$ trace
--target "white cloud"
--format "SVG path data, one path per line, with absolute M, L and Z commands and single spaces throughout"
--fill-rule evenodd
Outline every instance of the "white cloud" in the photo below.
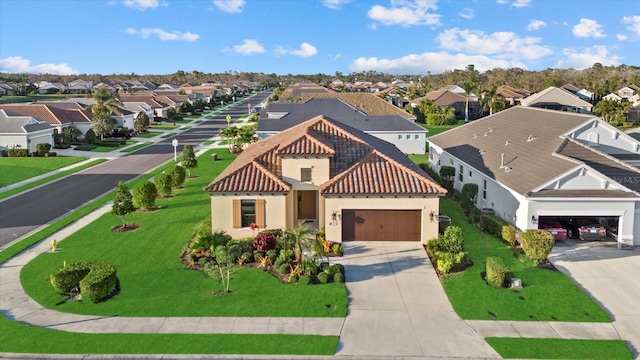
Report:
M 532 0 L 514 0 L 511 4 L 512 7 L 518 7 L 518 8 L 522 7 L 526 7 L 530 5 L 531 1 Z M 497 0 L 497 3 L 500 4 L 509 4 L 510 2 L 510 0 Z
M 157 8 L 160 4 L 161 3 L 157 0 L 124 0 L 123 3 L 126 6 L 136 9 L 140 10 L 144 10 L 153 8 Z
M 474 10 L 470 8 L 466 7 L 459 13 L 459 16 L 465 19 L 470 19 L 474 18 Z
M 377 23 L 390 26 L 393 25 L 399 25 L 407 27 L 418 25 L 440 25 L 440 14 L 431 13 L 428 11 L 437 9 L 436 0 L 392 0 L 390 9 L 379 5 L 372 6 L 366 15 Z
M 354 0 L 322 0 L 323 5 L 328 8 L 336 10 L 339 10 L 342 6 L 343 5 L 353 1 Z
M 43 74 L 66 75 L 79 74 L 79 71 L 70 67 L 67 63 L 56 64 L 48 63 L 35 65 L 31 65 L 31 61 L 18 56 L 14 56 L 12 57 L 8 57 L 4 59 L 0 59 L 0 71 L 11 73 L 34 73 Z
M 213 2 L 216 7 L 222 11 L 230 13 L 241 13 L 246 2 L 245 0 L 214 0 Z
M 602 30 L 602 26 L 596 21 L 591 19 L 581 18 L 579 23 L 573 27 L 573 33 L 576 37 L 583 38 L 601 38 L 605 36 Z
M 400 74 L 412 74 L 428 71 L 435 73 L 440 73 L 448 70 L 463 69 L 469 64 L 473 64 L 478 71 L 484 71 L 497 68 L 509 68 L 516 67 L 526 69 L 526 66 L 522 62 L 492 58 L 482 55 L 452 54 L 443 50 L 442 52 L 428 52 L 420 54 L 411 54 L 400 58 L 390 59 L 379 59 L 375 57 L 368 58 L 362 57 L 355 60 L 349 65 L 350 71 L 356 72 L 373 70 L 382 72 Z
M 168 32 L 162 29 L 158 28 L 144 28 L 140 29 L 132 28 L 126 28 L 126 33 L 131 35 L 135 35 L 141 38 L 148 38 L 152 35 L 157 35 L 160 41 L 186 41 L 191 42 L 196 41 L 200 35 L 189 32 L 185 32 L 185 33 L 177 31 Z
M 300 45 L 300 48 L 296 50 L 293 50 L 289 53 L 292 55 L 299 56 L 305 58 L 307 58 L 317 54 L 318 51 L 317 48 L 312 45 L 308 43 L 305 42 Z
M 624 34 L 616 34 L 616 38 L 620 41 L 624 41 L 628 40 L 628 36 Z
M 546 22 L 536 19 L 532 19 L 527 26 L 527 30 L 531 31 L 535 31 L 541 29 L 539 28 L 545 27 L 547 26 Z
M 286 55 L 288 52 L 288 50 L 282 46 L 278 45 L 276 45 L 273 52 L 274 52 L 275 55 L 278 56 Z
M 628 24 L 627 29 L 634 33 L 634 37 L 640 38 L 640 16 L 624 16 L 622 20 L 623 23 Z
M 557 63 L 556 67 L 561 68 L 565 68 L 584 69 L 590 67 L 595 63 L 600 63 L 606 66 L 621 64 L 623 58 L 619 56 L 609 53 L 608 49 L 604 46 L 597 45 L 589 48 L 586 48 L 581 51 L 569 48 L 565 48 L 562 52 L 565 58 L 561 60 Z
M 474 54 L 491 54 L 502 58 L 525 59 L 529 60 L 541 58 L 552 53 L 552 50 L 546 46 L 540 45 L 541 39 L 537 37 L 518 37 L 518 35 L 512 32 L 496 32 L 489 34 L 479 30 L 465 30 L 456 28 L 452 28 L 441 32 L 436 39 L 440 43 L 440 47 L 444 49 Z
M 245 39 L 241 45 L 234 45 L 231 49 L 235 52 L 246 55 L 250 55 L 256 53 L 263 53 L 265 50 L 262 44 L 258 43 L 255 39 Z

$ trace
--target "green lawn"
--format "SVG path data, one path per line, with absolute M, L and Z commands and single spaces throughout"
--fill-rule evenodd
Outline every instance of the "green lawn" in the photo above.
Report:
M 264 354 L 283 355 L 287 354 L 304 355 L 333 355 L 337 347 L 338 336 L 290 335 L 270 334 L 260 335 L 230 334 L 103 334 L 74 333 L 30 326 L 9 320 L 2 314 L 0 320 L 0 352 L 45 354 L 49 353 L 62 354 Z
M 136 134 L 136 137 L 145 138 L 151 138 L 159 135 L 163 133 L 164 132 L 152 131 L 146 131 L 148 132 Z
M 205 219 L 210 212 L 210 197 L 202 189 L 235 158 L 225 150 L 217 150 L 219 160 L 215 162 L 209 160 L 211 151 L 200 157 L 200 166 L 191 172 L 199 177 L 188 180 L 185 188 L 178 191 L 175 197 L 157 201 L 162 210 L 148 213 L 135 213 L 127 216 L 127 221 L 139 224 L 139 229 L 125 233 L 111 233 L 111 227 L 119 224 L 120 219 L 108 213 L 62 242 L 60 252 L 42 254 L 25 266 L 21 273 L 23 284 L 28 294 L 44 306 L 61 311 L 84 314 L 128 316 L 278 316 L 311 317 L 346 316 L 347 298 L 344 284 L 332 284 L 313 286 L 285 284 L 261 270 L 250 268 L 242 268 L 235 273 L 231 283 L 232 294 L 224 296 L 213 296 L 212 291 L 222 290 L 222 284 L 209 278 L 199 271 L 187 270 L 178 258 L 182 248 L 188 241 L 196 224 Z M 108 301 L 97 304 L 73 302 L 55 305 L 66 298 L 53 292 L 48 280 L 50 274 L 66 262 L 86 261 L 99 260 L 116 264 L 122 289 L 118 295 Z
M 0 188 L 9 185 L 61 168 L 87 159 L 86 157 L 11 157 L 10 157 L 2 157 L 0 160 L 0 167 L 2 174 L 0 178 Z
M 441 276 L 441 280 L 448 297 L 459 316 L 464 319 L 491 320 L 493 316 L 498 320 L 545 321 L 610 322 L 609 316 L 575 284 L 561 272 L 536 267 L 530 260 L 520 253 L 515 254 L 509 246 L 494 237 L 483 232 L 474 224 L 469 224 L 459 205 L 449 198 L 442 198 L 440 204 L 440 213 L 450 216 L 454 225 L 461 227 L 465 237 L 465 249 L 475 265 L 459 273 Z M 517 291 L 508 289 L 496 289 L 486 284 L 482 277 L 485 267 L 485 261 L 488 256 L 496 256 L 501 258 L 509 270 L 508 276 L 522 279 L 523 288 Z
M 215 140 L 209 140 L 205 141 L 201 144 L 206 146 L 209 145 L 210 145 L 216 142 Z
M 416 154 L 410 154 L 409 157 L 414 163 L 419 164 L 423 164 L 421 163 L 428 164 L 429 162 L 429 154 L 420 155 Z
M 172 132 L 171 133 L 167 133 L 161 136 L 161 138 L 168 138 L 173 136 L 177 134 Z
M 159 125 L 150 125 L 150 129 L 167 130 L 172 130 L 178 127 L 178 125 L 170 124 L 163 124 Z
M 121 145 L 117 147 L 105 146 L 98 146 L 92 150 L 90 151 L 95 152 L 99 152 L 103 153 L 115 151 L 120 149 L 126 146 L 129 146 L 136 143 L 136 141 L 128 140 L 127 140 L 125 145 Z
M 153 143 L 154 142 L 142 142 L 144 143 L 140 143 L 134 146 L 132 146 L 122 150 L 122 152 L 132 152 L 147 146 Z
M 19 187 L 0 193 L 0 200 L 27 190 L 55 180 L 64 177 L 91 167 L 99 164 L 108 160 L 104 159 L 97 159 L 90 162 L 56 174 L 52 175 L 40 180 L 29 183 Z
M 504 338 L 490 337 L 485 339 L 503 358 L 538 359 L 632 359 L 632 354 L 623 340 L 591 340 L 569 339 L 543 339 L 521 338 Z
M 178 130 L 188 130 L 192 128 L 192 126 L 183 126 Z
M 427 125 L 423 123 L 416 123 L 419 125 L 427 129 L 428 130 L 427 137 L 433 136 L 443 132 L 450 129 L 457 127 L 464 124 L 464 120 L 459 120 L 454 124 L 450 125 L 438 126 L 433 126 Z

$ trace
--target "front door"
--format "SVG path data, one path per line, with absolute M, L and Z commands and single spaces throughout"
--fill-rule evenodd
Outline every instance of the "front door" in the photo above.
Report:
M 310 190 L 312 191 L 298 191 L 298 220 L 315 220 L 317 216 L 317 203 L 317 191 Z

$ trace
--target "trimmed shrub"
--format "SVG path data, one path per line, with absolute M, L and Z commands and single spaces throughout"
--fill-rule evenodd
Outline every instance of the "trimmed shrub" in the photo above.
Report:
M 502 239 L 506 242 L 511 246 L 514 247 L 516 244 L 516 228 L 511 225 L 507 225 L 502 227 Z
M 254 251 L 252 244 L 254 238 L 248 238 L 232 239 L 226 232 L 219 230 L 214 233 L 214 238 L 219 231 L 223 233 L 224 237 L 221 237 L 215 241 L 217 245 L 219 243 L 225 245 L 228 243 L 230 245 L 235 245 L 239 248 L 241 253 L 245 253 L 247 252 L 252 253 L 255 259 L 256 252 L 259 253 L 261 252 Z
M 281 263 L 277 268 L 279 272 L 283 275 L 288 274 L 290 270 L 290 267 L 288 263 Z
M 322 272 L 318 274 L 317 277 L 319 283 L 324 284 L 328 283 L 329 279 L 329 274 L 326 273 L 326 272 Z
M 467 183 L 463 185 L 461 193 L 462 197 L 461 200 L 463 208 L 466 212 L 470 212 L 475 205 L 478 193 L 478 185 L 474 183 Z
M 298 280 L 298 284 L 305 285 L 309 285 L 311 283 L 311 279 L 310 276 L 303 275 L 301 276 L 300 276 Z
M 262 232 L 255 236 L 252 244 L 253 248 L 259 251 L 268 251 L 276 248 L 277 240 L 275 236 L 270 233 Z
M 155 184 L 147 182 L 134 190 L 133 195 L 133 203 L 136 207 L 144 209 L 149 209 L 155 207 L 155 202 L 157 195 L 157 190 Z
M 433 254 L 436 258 L 436 265 L 439 271 L 443 273 L 448 273 L 456 267 L 461 264 L 467 254 L 465 252 L 453 253 L 438 251 Z
M 494 236 L 499 239 L 502 237 L 502 227 L 508 225 L 505 221 L 498 217 L 494 215 L 482 215 L 483 230 L 486 232 Z
M 51 148 L 51 144 L 47 143 L 40 143 L 36 145 L 36 150 L 39 155 L 39 156 L 43 156 L 47 153 L 48 153 Z
M 84 138 L 86 143 L 88 144 L 92 144 L 96 142 L 97 141 L 97 137 L 93 129 L 89 129 L 85 134 L 85 136 Z
M 82 144 L 75 147 L 74 150 L 83 151 L 90 151 L 96 148 L 98 146 L 91 144 Z
M 446 229 L 442 238 L 440 242 L 440 246 L 442 251 L 450 253 L 458 253 L 463 251 L 464 236 L 461 228 L 457 226 L 450 226 L 446 228 Z
M 14 149 L 8 149 L 8 152 L 7 150 L 8 157 L 28 157 L 29 153 L 28 154 L 28 149 L 16 148 L 12 148 Z
M 501 259 L 497 257 L 487 257 L 486 262 L 486 280 L 488 284 L 496 288 L 500 288 L 503 287 L 507 271 L 508 270 Z
M 333 279 L 334 282 L 337 283 L 343 283 L 345 281 L 344 274 L 342 273 L 335 273 Z
M 451 166 L 441 166 L 440 169 L 439 174 L 446 189 L 450 191 L 453 189 L 453 182 L 455 178 L 455 168 Z
M 178 188 L 182 186 L 184 183 L 186 179 L 186 171 L 183 167 L 179 165 L 175 165 L 172 170 L 171 172 L 172 176 L 172 185 L 174 188 Z
M 523 250 L 528 257 L 533 260 L 539 262 L 546 259 L 552 249 L 555 242 L 554 236 L 550 232 L 539 229 L 530 229 L 520 233 L 520 241 Z
M 164 172 L 155 176 L 154 180 L 158 193 L 162 195 L 170 195 L 172 192 L 172 174 L 169 172 Z
M 71 294 L 74 290 L 79 289 L 83 298 L 87 298 L 96 303 L 107 298 L 111 294 L 115 291 L 117 284 L 116 267 L 112 264 L 101 262 L 82 262 L 65 265 L 50 276 L 50 281 L 55 291 L 61 294 Z

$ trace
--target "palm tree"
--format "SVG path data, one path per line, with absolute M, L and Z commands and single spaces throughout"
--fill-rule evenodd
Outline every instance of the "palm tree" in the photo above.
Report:
M 230 152 L 234 153 L 236 149 L 236 139 L 239 135 L 240 134 L 240 130 L 238 127 L 234 126 L 230 126 L 220 131 L 220 136 L 225 139 L 230 140 L 229 149 Z
M 113 127 L 113 121 L 111 118 L 111 113 L 122 114 L 122 103 L 117 93 L 108 90 L 104 88 L 100 88 L 93 92 L 92 97 L 96 102 L 91 107 L 91 111 L 93 114 L 93 129 L 95 133 L 101 137 L 101 140 L 104 140 L 104 135 L 110 132 Z
M 313 235 L 314 231 L 309 225 L 303 222 L 300 222 L 297 228 L 287 230 L 287 233 L 293 241 L 294 248 L 295 262 L 299 263 L 302 257 L 303 250 L 309 249 L 313 247 L 314 241 Z
M 489 115 L 493 115 L 494 111 L 496 112 L 503 110 L 506 106 L 506 102 L 503 96 L 497 93 L 497 86 L 493 86 L 490 90 L 485 90 L 482 99 L 483 111 L 489 110 Z
M 240 127 L 238 135 L 237 144 L 240 149 L 243 149 L 245 145 L 251 144 L 255 139 L 255 125 L 250 125 L 248 126 Z
M 469 78 L 463 83 L 462 88 L 464 89 L 465 93 L 466 100 L 465 103 L 465 123 L 469 121 L 469 97 L 472 91 L 477 89 L 477 87 L 474 83 L 471 78 Z

